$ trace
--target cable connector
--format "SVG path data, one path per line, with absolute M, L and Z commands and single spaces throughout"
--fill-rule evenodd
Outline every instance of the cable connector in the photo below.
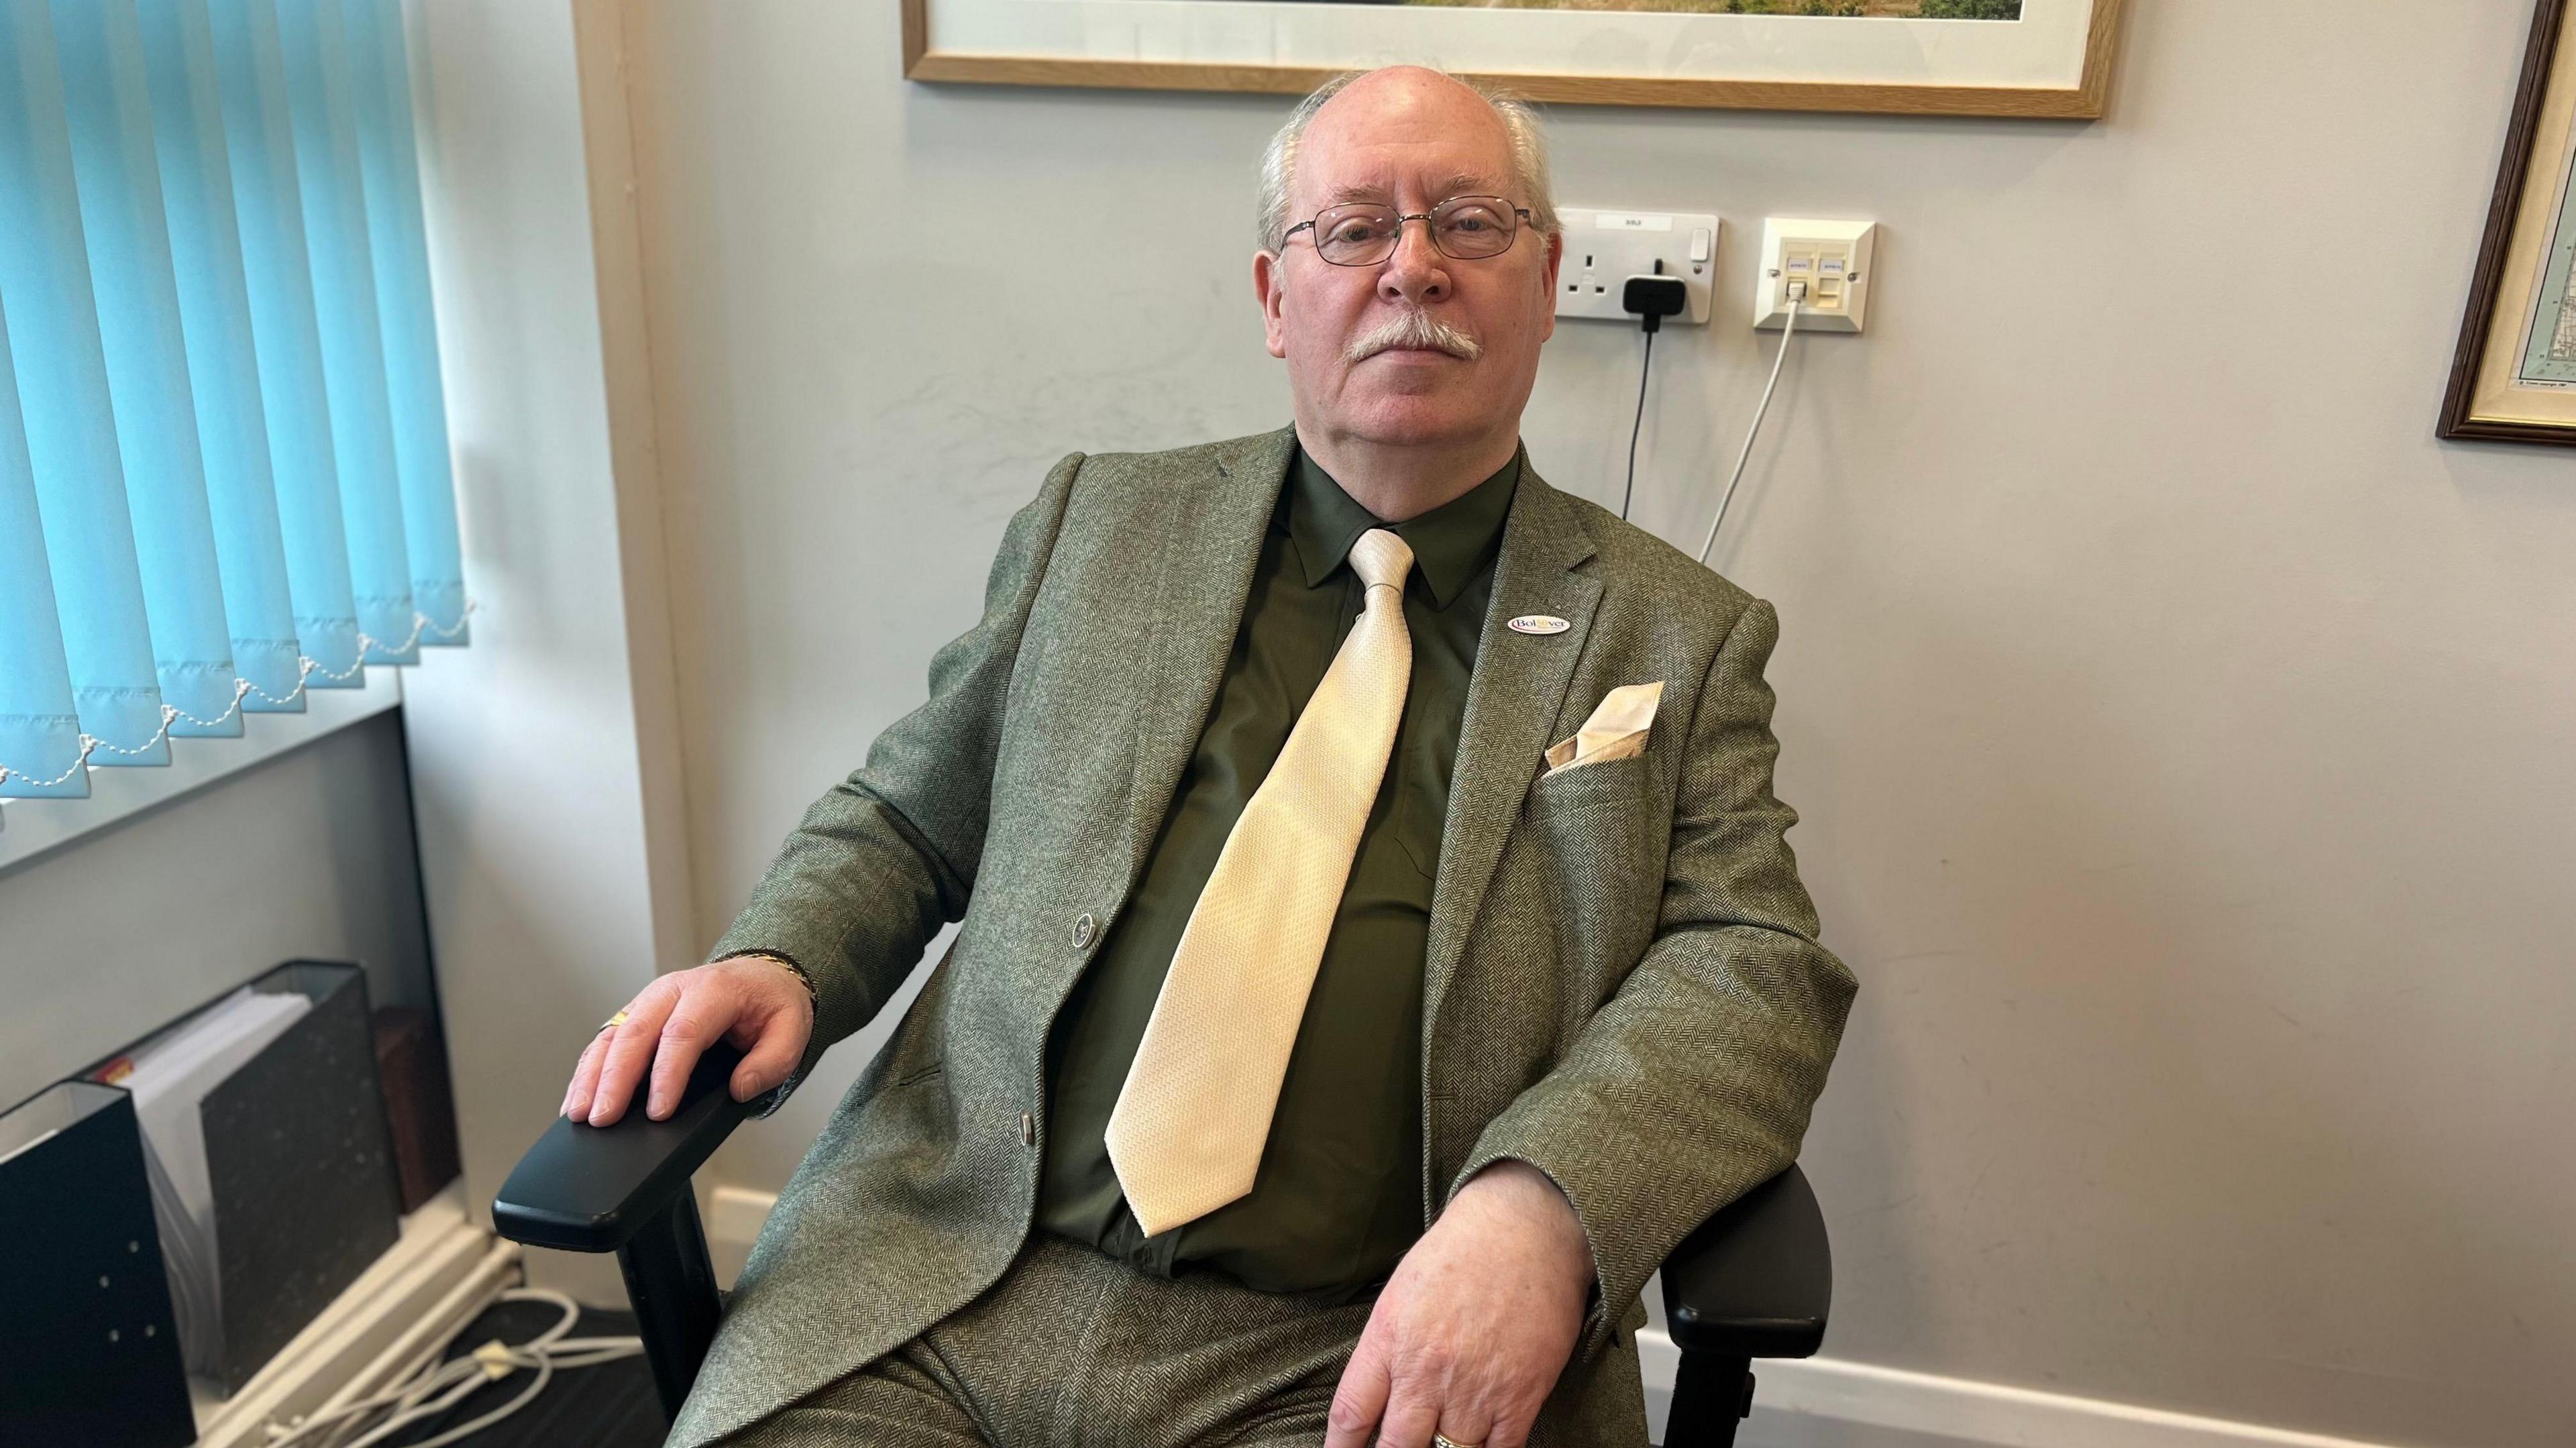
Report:
M 1659 330 L 1662 318 L 1682 314 L 1688 305 L 1687 289 L 1679 277 L 1641 274 L 1628 277 L 1623 285 L 1622 304 L 1624 311 L 1640 316 L 1643 331 L 1650 334 Z

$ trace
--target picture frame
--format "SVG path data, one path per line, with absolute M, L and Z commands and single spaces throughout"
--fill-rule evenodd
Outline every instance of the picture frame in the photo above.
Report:
M 2010 19 L 1846 17 L 1888 7 L 1889 0 L 1825 0 L 1818 14 L 1651 13 L 1667 0 L 1591 0 L 1594 7 L 1506 8 L 1454 3 L 1304 4 L 1286 0 L 901 0 L 904 75 L 926 82 L 1303 94 L 1336 73 L 1408 59 L 1435 64 L 1539 103 L 2088 119 L 2104 114 L 2124 0 L 1999 0 L 2018 12 Z M 1815 0 L 1743 0 L 1780 11 L 1805 8 Z M 1957 0 L 1927 0 L 1936 9 L 1973 9 Z
M 2567 44 L 2568 0 L 2537 0 L 2504 150 L 2473 272 L 2467 306 L 2436 430 L 2442 439 L 2576 445 L 2576 45 Z

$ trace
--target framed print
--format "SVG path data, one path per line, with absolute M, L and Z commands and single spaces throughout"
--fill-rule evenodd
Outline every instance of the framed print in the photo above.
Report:
M 2576 444 L 2576 212 L 2576 46 L 2564 45 L 2568 0 L 2538 0 L 2501 166 L 2471 284 L 2470 297 L 2437 432 L 2443 438 Z
M 1537 102 L 2071 118 L 2098 118 L 2105 103 L 2122 0 L 1365 0 L 1361 3 L 1304 3 L 1300 0 L 902 0 L 905 74 L 913 80 L 1302 94 L 1337 72 L 1405 61 L 1438 65 Z

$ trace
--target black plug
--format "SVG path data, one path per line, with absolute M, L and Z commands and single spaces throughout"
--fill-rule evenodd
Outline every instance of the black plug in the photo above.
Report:
M 1632 427 L 1626 482 L 1619 516 L 1626 518 L 1633 495 L 1637 446 L 1641 432 L 1647 394 L 1646 383 L 1651 367 L 1653 338 L 1665 316 L 1680 315 L 1687 307 L 1687 292 L 1683 281 L 1664 274 L 1661 260 L 1655 261 L 1653 274 L 1628 276 L 1622 288 L 1622 306 L 1626 312 L 1640 316 L 1644 339 L 1637 412 Z
M 1662 317 L 1682 314 L 1688 304 L 1685 284 L 1676 277 L 1661 275 L 1635 275 L 1627 278 L 1623 286 L 1622 305 L 1625 311 L 1640 316 L 1643 330 L 1650 334 L 1658 331 Z

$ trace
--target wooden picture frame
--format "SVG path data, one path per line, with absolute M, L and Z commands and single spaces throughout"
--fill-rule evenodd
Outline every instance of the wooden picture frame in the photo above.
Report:
M 2576 445 L 2576 274 L 2569 266 L 2576 257 L 2576 45 L 2564 44 L 2569 11 L 2567 0 L 2537 0 L 2499 170 L 2437 428 L 2440 438 Z
M 2081 60 L 2069 84 L 2028 84 L 1801 80 L 1751 77 L 1625 75 L 1468 66 L 1451 68 L 1538 103 L 1981 116 L 2052 119 L 2095 119 L 2105 110 L 2124 0 L 2090 0 L 2079 34 Z M 1345 63 L 1316 65 L 1107 58 L 943 48 L 936 42 L 934 10 L 961 0 L 900 0 L 904 74 L 915 81 L 1260 93 L 1301 95 L 1340 71 L 1385 62 L 1385 51 L 1354 53 Z M 1646 19 L 1671 21 L 1814 20 L 1804 16 L 1661 16 Z M 1562 12 L 1489 10 L 1476 12 L 1479 25 L 1510 24 L 1513 18 Z M 1995 21 L 1916 22 L 1832 19 L 1825 24 L 2003 24 Z M 1832 39 L 1831 31 L 1808 32 L 1819 43 Z M 2076 0 L 2025 0 L 2056 7 Z M 1316 7 L 1280 6 L 1282 12 Z

